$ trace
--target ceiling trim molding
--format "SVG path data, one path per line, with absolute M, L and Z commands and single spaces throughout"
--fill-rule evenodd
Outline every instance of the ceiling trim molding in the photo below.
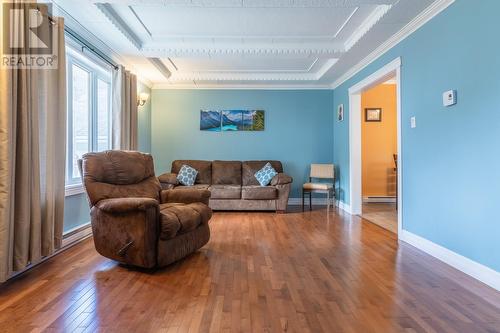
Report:
M 338 61 L 338 59 L 328 59 L 323 65 L 316 73 L 316 79 L 318 80 L 322 78 Z
M 170 71 L 162 61 L 161 59 L 157 58 L 148 58 L 148 59 L 152 65 L 153 64 L 158 71 L 168 80 L 172 75 L 171 71 Z
M 112 7 L 112 5 L 108 3 L 93 3 L 107 18 L 139 51 L 142 47 L 142 42 L 140 38 L 134 33 Z
M 140 52 L 145 56 L 158 57 L 206 56 L 241 55 L 247 55 L 251 56 L 255 55 L 262 56 L 288 55 L 329 56 L 337 56 L 344 53 L 344 46 L 338 43 L 313 43 L 309 45 L 300 44 L 300 46 L 287 44 L 244 44 L 228 43 L 224 44 L 206 43 L 189 44 L 185 43 L 170 44 L 168 48 L 156 47 L 151 44 L 144 44 Z
M 392 36 L 384 43 L 363 59 L 354 66 L 343 75 L 332 83 L 331 88 L 336 89 L 337 88 L 384 54 L 409 36 L 429 21 L 455 2 L 455 0 L 438 0 L 428 7 L 410 22 L 395 34 Z
M 183 85 L 164 83 L 155 83 L 152 87 L 153 90 L 163 89 L 172 90 L 331 90 L 331 86 L 327 85 L 316 84 L 314 85 L 284 85 L 262 84 L 249 85 L 247 84 L 242 85 L 240 84 L 219 84 L 215 83 L 211 84 L 195 84 L 195 83 L 188 85 L 185 84 Z
M 183 84 L 183 82 L 210 81 L 218 82 L 225 81 L 315 81 L 322 78 L 338 60 L 334 58 L 325 60 L 314 72 L 310 72 L 319 59 L 316 58 L 306 71 L 279 71 L 281 72 L 273 71 L 258 70 L 246 71 L 194 71 L 186 72 L 180 71 L 173 73 L 170 79 L 170 84 Z
M 314 72 L 299 72 L 294 73 L 285 71 L 281 72 L 255 71 L 237 72 L 239 71 L 229 72 L 216 71 L 210 72 L 184 72 L 180 71 L 175 73 L 170 77 L 170 82 L 175 83 L 185 81 L 212 81 L 216 82 L 223 81 L 313 81 L 321 79 L 326 72 L 339 60 L 337 59 L 328 59 Z
M 392 5 L 378 5 L 375 9 L 351 35 L 344 43 L 344 48 L 346 52 L 348 51 L 376 25 L 380 20 L 392 7 Z

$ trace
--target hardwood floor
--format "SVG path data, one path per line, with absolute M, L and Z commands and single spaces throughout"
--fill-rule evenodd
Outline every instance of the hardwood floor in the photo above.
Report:
M 396 205 L 391 203 L 363 203 L 362 208 L 362 217 L 367 220 L 377 225 L 394 233 L 398 233 L 398 226 Z
M 311 212 L 294 212 L 286 214 L 262 213 L 216 213 L 211 221 L 212 239 L 202 250 L 183 261 L 161 270 L 146 272 L 125 268 L 95 253 L 91 239 L 87 240 L 0 287 L 0 332 L 47 331 L 52 332 L 259 332 L 500 332 L 500 293 L 495 291 L 408 245 L 398 244 L 395 235 L 361 219 L 330 210 L 318 209 Z

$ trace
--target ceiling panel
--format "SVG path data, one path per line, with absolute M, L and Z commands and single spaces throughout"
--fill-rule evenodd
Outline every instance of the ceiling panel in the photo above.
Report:
M 69 22 L 78 21 L 82 30 L 87 30 L 122 63 L 158 86 L 177 87 L 253 87 L 257 86 L 280 87 L 328 87 L 386 41 L 437 0 L 98 0 L 75 1 L 71 0 L 55 0 Z M 161 59 L 173 76 L 166 79 L 151 62 L 150 58 Z
M 318 62 L 318 58 L 273 58 L 251 57 L 233 57 L 209 58 L 170 58 L 179 71 L 216 72 L 305 72 L 309 72 L 314 65 Z M 169 61 L 163 60 L 167 65 Z
M 253 36 L 257 37 L 296 36 L 318 37 L 323 36 L 333 37 L 352 12 L 353 8 L 227 8 L 191 8 L 181 7 L 167 8 L 159 6 L 134 6 L 133 8 L 152 34 L 154 39 L 161 39 L 175 36 L 192 37 L 196 38 L 205 36 L 214 38 L 228 36 L 249 37 Z

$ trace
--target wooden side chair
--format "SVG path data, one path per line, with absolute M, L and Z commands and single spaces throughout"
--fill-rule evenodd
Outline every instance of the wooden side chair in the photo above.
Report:
M 327 195 L 327 209 L 329 209 L 331 200 L 334 199 L 334 208 L 335 206 L 335 168 L 333 164 L 311 164 L 310 169 L 310 173 L 309 182 L 303 184 L 302 195 L 302 209 L 304 212 L 305 201 L 305 197 L 308 193 L 309 197 L 309 207 L 312 211 L 312 193 L 322 193 Z M 333 183 L 313 182 L 314 179 L 331 179 Z

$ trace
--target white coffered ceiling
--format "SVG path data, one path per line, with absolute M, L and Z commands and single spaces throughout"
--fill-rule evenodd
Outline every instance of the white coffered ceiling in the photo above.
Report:
M 352 67 L 407 24 L 435 1 L 430 0 L 101 0 L 55 0 L 56 5 L 66 17 L 68 23 L 77 22 L 92 34 L 115 55 L 133 69 L 141 77 L 159 87 L 212 87 L 327 88 Z

